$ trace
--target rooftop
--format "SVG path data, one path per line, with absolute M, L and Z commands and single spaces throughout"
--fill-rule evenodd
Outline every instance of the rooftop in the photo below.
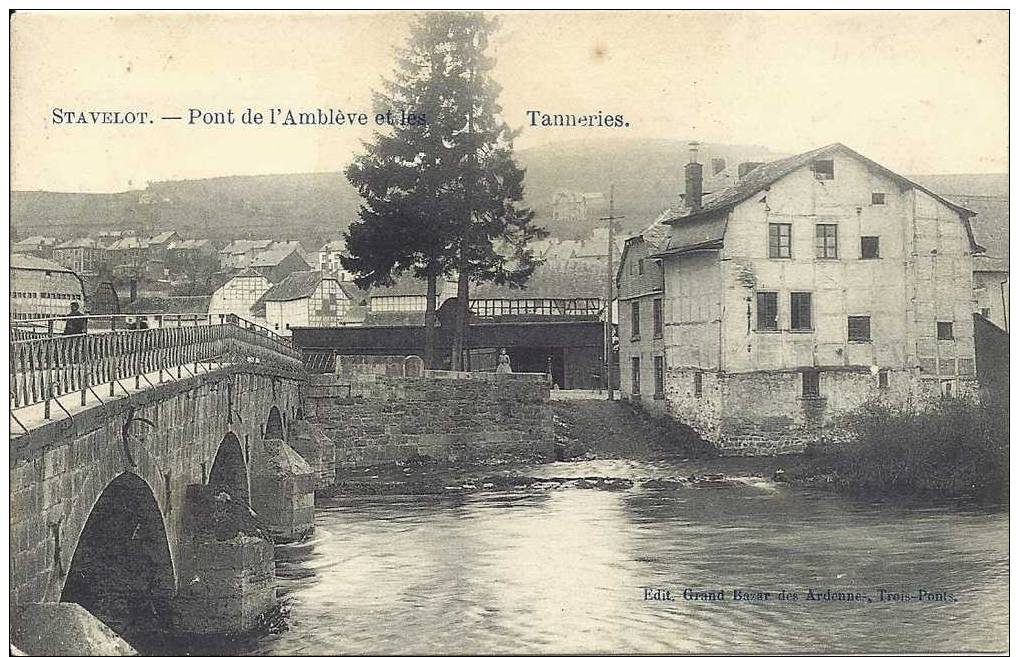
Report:
M 74 273 L 68 269 L 52 261 L 27 254 L 17 253 L 12 253 L 10 261 L 10 268 L 15 269 L 24 269 Z
M 322 272 L 314 270 L 310 271 L 301 271 L 292 273 L 267 291 L 258 303 L 270 301 L 281 302 L 310 297 L 318 287 L 322 280 Z

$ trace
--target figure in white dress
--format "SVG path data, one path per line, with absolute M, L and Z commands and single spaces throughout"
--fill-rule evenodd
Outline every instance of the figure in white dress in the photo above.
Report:
M 510 358 L 505 349 L 501 349 L 497 359 L 497 364 L 496 373 L 512 373 L 510 362 Z

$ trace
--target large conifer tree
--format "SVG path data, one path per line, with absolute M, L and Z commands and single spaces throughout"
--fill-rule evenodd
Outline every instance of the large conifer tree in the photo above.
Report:
M 400 55 L 394 78 L 376 98 L 377 112 L 390 111 L 397 125 L 381 130 L 347 169 L 347 176 L 364 199 L 357 219 L 346 233 L 348 254 L 341 260 L 360 286 L 392 284 L 394 275 L 409 272 L 428 281 L 425 354 L 428 366 L 434 366 L 434 328 L 436 283 L 439 277 L 455 273 L 459 276 L 453 367 L 461 370 L 470 282 L 488 281 L 514 286 L 523 285 L 537 264 L 527 244 L 546 233 L 532 224 L 533 213 L 522 206 L 524 171 L 512 160 L 514 134 L 500 117 L 499 86 L 488 76 L 494 61 L 485 53 L 495 22 L 479 12 L 435 12 L 422 15 L 413 27 L 408 46 Z M 405 113 L 424 116 L 424 122 L 400 123 Z

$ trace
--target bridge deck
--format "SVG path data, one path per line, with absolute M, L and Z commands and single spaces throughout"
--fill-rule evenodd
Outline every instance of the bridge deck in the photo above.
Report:
M 159 371 L 146 372 L 144 376 L 132 376 L 116 380 L 114 384 L 114 394 L 110 395 L 110 385 L 106 383 L 92 387 L 86 398 L 86 404 L 81 404 L 81 391 L 75 391 L 50 399 L 50 418 L 46 418 L 45 401 L 10 410 L 10 437 L 14 438 L 32 430 L 53 422 L 57 422 L 103 405 L 110 401 L 126 398 L 135 393 L 156 388 L 169 381 L 187 379 L 234 364 L 229 363 L 201 363 L 196 369 L 195 364 L 183 365 L 179 378 L 176 372 L 165 372 L 161 383 Z

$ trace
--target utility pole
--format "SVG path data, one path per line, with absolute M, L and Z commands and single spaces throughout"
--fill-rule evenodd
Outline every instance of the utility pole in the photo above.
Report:
M 609 211 L 608 216 L 600 219 L 608 221 L 607 272 L 606 308 L 604 330 L 604 380 L 607 386 L 607 400 L 614 400 L 614 388 L 612 380 L 613 330 L 613 315 L 612 306 L 614 295 L 614 275 L 613 258 L 614 236 L 614 220 L 626 217 L 614 215 L 614 183 L 610 188 Z

